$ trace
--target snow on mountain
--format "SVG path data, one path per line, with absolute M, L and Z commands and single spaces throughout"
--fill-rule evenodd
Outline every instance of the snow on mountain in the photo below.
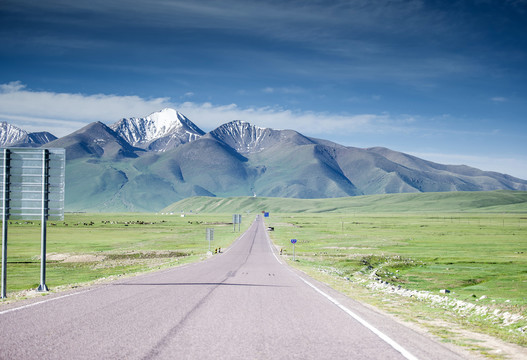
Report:
M 139 118 L 133 117 L 128 119 L 124 118 L 112 125 L 110 127 L 133 146 L 149 150 L 158 151 L 166 151 L 188 142 L 195 140 L 205 134 L 203 131 L 182 114 L 173 109 L 167 108 L 157 112 L 155 112 L 143 118 Z
M 268 128 L 263 128 L 256 126 L 244 121 L 236 120 L 220 126 L 209 133 L 211 136 L 223 142 L 242 154 L 246 154 L 255 153 L 270 148 L 279 143 L 293 143 L 297 145 L 309 144 L 313 144 L 314 142 L 295 131 L 291 130 L 276 130 Z
M 1 146 L 12 146 L 13 144 L 17 144 L 23 142 L 28 136 L 27 132 L 17 127 L 6 122 L 0 122 L 0 142 Z
M 209 133 L 217 139 L 220 140 L 242 154 L 261 151 L 265 148 L 265 140 L 269 138 L 276 130 L 255 126 L 245 121 L 237 120 L 224 124 Z
M 0 146 L 5 147 L 38 147 L 58 138 L 48 132 L 42 132 L 30 133 L 6 122 L 0 122 Z

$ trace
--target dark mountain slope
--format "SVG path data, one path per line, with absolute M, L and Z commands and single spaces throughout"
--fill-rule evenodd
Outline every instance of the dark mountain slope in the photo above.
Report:
M 205 136 L 199 139 L 179 147 L 170 153 L 163 157 L 163 161 L 152 167 L 153 171 L 166 173 L 167 167 L 170 171 L 170 176 L 176 181 L 180 181 L 189 184 L 212 194 L 222 195 L 231 194 L 248 195 L 251 181 L 255 174 L 248 165 L 246 158 L 216 139 Z
M 137 157 L 136 151 L 141 150 L 133 147 L 114 131 L 101 122 L 94 122 L 71 134 L 48 143 L 43 147 L 50 148 L 66 148 L 66 159 L 71 160 L 87 157 L 108 159 L 115 160 L 120 160 L 124 158 L 133 158 Z
M 28 138 L 30 146 L 35 147 L 39 147 L 57 139 L 57 137 L 50 133 L 45 131 L 42 132 L 36 132 L 30 133 L 28 134 Z
M 293 197 L 308 198 L 346 196 L 361 194 L 359 190 L 346 177 L 332 158 L 326 153 L 326 149 L 322 146 L 314 144 L 297 145 L 292 143 L 283 143 L 255 154 L 248 155 L 251 165 L 258 170 L 259 174 L 254 184 L 254 192 L 259 196 L 274 196 L 281 193 L 285 197 Z

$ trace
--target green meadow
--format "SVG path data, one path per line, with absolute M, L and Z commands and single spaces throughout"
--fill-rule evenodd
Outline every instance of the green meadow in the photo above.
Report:
M 206 239 L 206 228 L 214 228 L 214 239 L 211 243 L 212 253 L 217 248 L 225 248 L 239 236 L 238 226 L 235 232 L 232 223 L 232 214 L 220 214 L 202 215 L 186 214 L 186 216 L 136 213 L 137 214 L 66 214 L 64 222 L 49 221 L 47 228 L 47 263 L 46 283 L 52 291 L 57 288 L 90 282 L 102 278 L 127 275 L 195 261 L 206 256 L 209 249 L 209 243 Z M 7 284 L 8 299 L 11 293 L 37 288 L 40 280 L 40 221 L 32 221 L 10 220 L 8 226 Z M 241 226 L 242 232 L 250 225 L 252 218 L 244 217 Z
M 527 214 L 485 213 L 371 213 L 343 214 L 335 213 L 313 214 L 304 213 L 272 214 L 265 222 L 275 229 L 269 234 L 289 263 L 353 298 L 369 303 L 409 321 L 419 323 L 447 342 L 453 342 L 488 356 L 494 356 L 480 340 L 466 340 L 466 335 L 451 330 L 460 326 L 465 329 L 489 334 L 507 342 L 527 347 Z M 290 239 L 297 239 L 294 249 Z
M 423 214 L 409 213 L 405 214 L 275 214 L 266 222 L 276 230 L 272 234 L 275 243 L 291 256 L 293 250 L 290 239 L 298 239 L 295 248 L 297 260 L 337 268 L 345 277 L 353 277 L 356 273 L 370 275 L 397 285 L 412 289 L 438 292 L 442 289 L 448 289 L 461 299 L 472 299 L 487 296 L 486 301 L 494 300 L 501 303 L 509 300 L 510 305 L 516 305 L 523 311 L 527 310 L 527 216 L 519 214 Z

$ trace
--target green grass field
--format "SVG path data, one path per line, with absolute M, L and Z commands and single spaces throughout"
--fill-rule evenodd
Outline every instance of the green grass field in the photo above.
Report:
M 230 245 L 240 233 L 237 227 L 235 233 L 232 223 L 232 214 L 197 215 L 187 214 L 184 218 L 179 215 L 138 214 L 66 214 L 64 222 L 48 222 L 47 241 L 47 266 L 46 283 L 51 290 L 60 286 L 84 283 L 105 277 L 123 275 L 150 270 L 197 260 L 206 255 L 210 245 L 206 239 L 206 227 L 214 228 L 214 240 L 211 245 L 213 251 L 219 247 L 224 248 Z M 38 287 L 40 279 L 40 221 L 31 222 L 10 220 L 8 227 L 7 292 L 15 292 Z M 252 219 L 245 217 L 240 228 L 242 232 L 249 226 Z
M 512 304 L 527 305 L 527 217 L 522 215 L 492 214 L 407 214 L 403 215 L 383 214 L 358 214 L 354 215 L 322 214 L 297 214 L 277 215 L 267 221 L 275 230 L 272 236 L 277 244 L 291 253 L 292 249 L 291 238 L 297 238 L 296 253 L 300 259 L 335 267 L 348 276 L 353 276 L 356 272 L 369 273 L 373 271 L 382 279 L 414 289 L 437 291 L 448 288 L 461 298 L 479 297 L 485 295 L 497 301 L 511 300 Z
M 338 286 L 340 290 L 354 297 L 357 286 L 377 289 L 376 285 L 382 283 L 388 294 L 377 291 L 370 292 L 369 300 L 378 306 L 385 307 L 385 302 L 391 302 L 390 311 L 400 314 L 401 308 L 415 315 L 422 311 L 425 318 L 430 316 L 430 309 L 423 310 L 423 300 L 411 301 L 400 296 L 394 297 L 390 289 L 408 289 L 430 294 L 425 308 L 431 306 L 442 310 L 432 316 L 449 321 L 454 320 L 523 346 L 527 345 L 527 214 L 436 213 L 432 214 L 413 213 L 399 214 L 380 213 L 364 214 L 295 214 L 274 214 L 265 222 L 275 230 L 270 233 L 275 244 L 281 248 L 288 259 L 292 259 L 293 249 L 290 239 L 298 239 L 295 248 L 296 265 L 316 277 L 322 272 L 346 280 Z M 443 288 L 451 291 L 446 296 L 439 293 Z M 515 316 L 514 321 L 509 321 L 508 313 Z M 493 316 L 494 312 L 503 317 Z

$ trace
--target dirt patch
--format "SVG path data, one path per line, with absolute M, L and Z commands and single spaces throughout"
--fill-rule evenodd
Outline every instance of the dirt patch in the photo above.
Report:
M 68 254 L 60 254 L 52 253 L 46 255 L 46 259 L 49 261 L 64 261 L 67 257 L 71 256 Z M 40 257 L 37 258 L 40 259 Z
M 66 263 L 87 262 L 97 262 L 105 260 L 106 257 L 101 255 L 95 255 L 85 254 L 83 255 L 73 255 L 66 258 L 63 262 Z
M 84 254 L 73 254 L 57 253 L 47 254 L 46 259 L 48 261 L 54 261 L 67 263 L 88 262 L 99 262 L 105 260 L 106 256 L 102 255 Z
M 417 321 L 418 325 L 428 329 L 437 336 L 442 330 L 450 334 L 449 339 L 455 339 L 453 343 L 480 354 L 485 358 L 517 360 L 526 359 L 527 353 L 527 349 L 521 346 L 503 341 L 489 335 L 464 329 L 456 323 L 447 322 L 439 319 L 431 319 L 425 320 L 421 319 Z
M 358 249 L 362 250 L 369 249 L 373 249 L 375 248 L 367 247 L 354 247 L 356 246 L 346 247 L 330 246 L 328 247 L 324 247 L 324 249 L 329 249 L 346 250 L 351 250 Z

